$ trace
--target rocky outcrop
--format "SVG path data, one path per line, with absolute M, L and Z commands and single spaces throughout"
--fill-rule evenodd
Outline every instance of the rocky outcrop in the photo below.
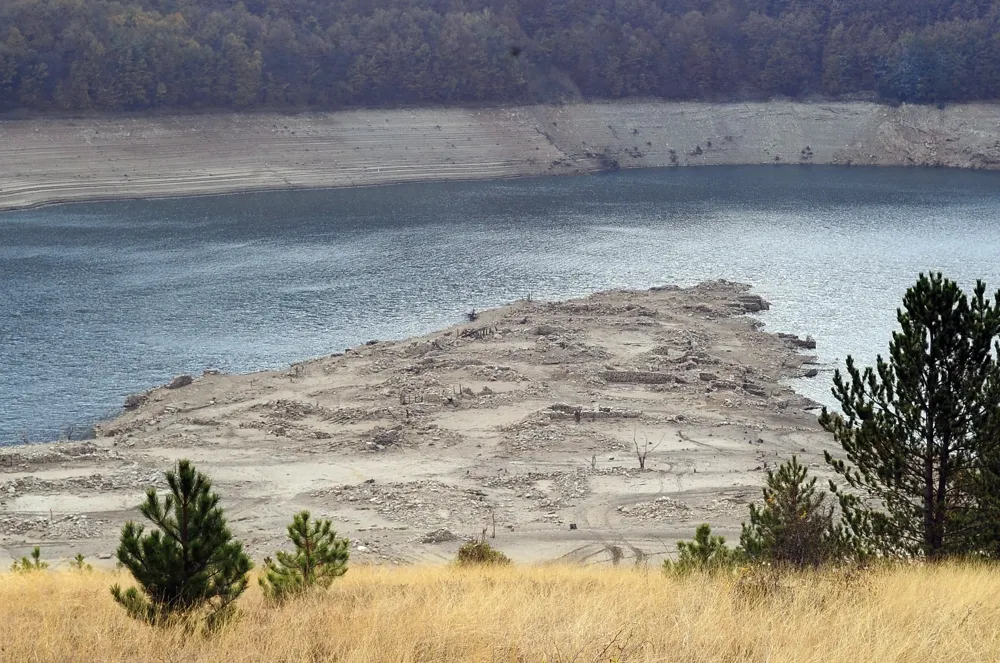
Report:
M 194 380 L 192 376 L 188 375 L 178 375 L 165 386 L 166 389 L 178 389 L 192 384 Z

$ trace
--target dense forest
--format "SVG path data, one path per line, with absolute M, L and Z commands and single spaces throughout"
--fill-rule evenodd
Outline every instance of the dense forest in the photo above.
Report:
M 341 108 L 350 106 L 549 101 L 637 96 L 692 100 L 877 96 L 884 100 L 926 103 L 997 98 L 1000 91 L 1000 0 L 243 0 L 1 0 L 0 5 L 0 110 L 60 111 L 225 108 Z

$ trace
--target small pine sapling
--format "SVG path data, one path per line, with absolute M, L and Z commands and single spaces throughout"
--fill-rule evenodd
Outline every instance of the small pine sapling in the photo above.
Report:
M 349 539 L 338 537 L 329 520 L 310 521 L 310 512 L 302 511 L 294 516 L 292 522 L 287 528 L 289 538 L 295 546 L 295 551 L 290 553 L 282 551 L 276 553 L 277 562 L 266 557 L 264 572 L 259 581 L 265 596 L 271 600 L 280 601 L 315 587 L 326 589 L 336 578 L 346 574 L 349 555 Z
M 28 573 L 43 570 L 49 568 L 49 563 L 40 560 L 40 547 L 35 546 L 32 551 L 30 557 L 22 557 L 20 561 L 15 561 L 12 565 L 11 570 L 15 572 L 24 573 Z
M 793 456 L 790 462 L 782 464 L 776 472 L 769 470 L 763 490 L 764 506 L 750 505 L 749 523 L 743 523 L 740 546 L 749 559 L 796 567 L 817 566 L 839 557 L 842 548 L 840 529 L 834 525 L 833 506 L 826 503 L 827 493 L 816 490 L 816 478 L 808 478 L 808 470 Z
M 114 598 L 131 616 L 154 625 L 169 623 L 173 619 L 186 620 L 202 614 L 211 629 L 233 614 L 235 601 L 248 586 L 248 573 L 254 565 L 228 529 L 218 495 L 211 491 L 211 481 L 187 460 L 181 460 L 166 476 L 170 492 L 161 500 L 153 488 L 147 489 L 146 502 L 140 506 L 140 512 L 158 528 L 146 534 L 142 526 L 130 521 L 123 528 L 117 559 L 134 577 L 139 586 L 124 590 L 117 584 L 110 589 Z
M 711 526 L 707 523 L 697 526 L 695 538 L 691 542 L 679 541 L 677 545 L 679 555 L 677 561 L 664 560 L 663 568 L 666 573 L 685 574 L 695 572 L 707 572 L 712 573 L 733 568 L 742 558 L 741 551 L 727 547 L 725 538 L 721 536 L 711 536 Z
M 86 562 L 83 554 L 79 553 L 70 561 L 69 565 L 72 570 L 82 572 L 88 572 L 93 570 L 92 565 Z

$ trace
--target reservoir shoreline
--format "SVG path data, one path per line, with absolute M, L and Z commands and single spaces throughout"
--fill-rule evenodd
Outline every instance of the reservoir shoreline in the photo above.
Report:
M 941 108 L 906 105 L 894 107 L 864 102 L 820 103 L 769 102 L 720 104 L 661 102 L 619 102 L 542 106 L 366 110 L 288 115 L 272 113 L 88 118 L 53 118 L 0 121 L 0 212 L 58 203 L 244 193 L 257 191 L 354 187 L 411 182 L 436 182 L 589 173 L 626 168 L 714 165 L 821 165 L 920 166 L 977 169 L 1000 169 L 1000 104 L 962 104 Z
M 816 424 L 816 404 L 783 384 L 787 378 L 811 373 L 810 341 L 764 331 L 754 315 L 770 305 L 747 285 L 714 280 L 689 288 L 665 286 L 644 290 L 611 290 L 562 301 L 520 301 L 479 313 L 478 319 L 399 341 L 376 341 L 277 370 L 240 375 L 205 372 L 135 395 L 122 415 L 98 425 L 94 441 L 4 447 L 0 461 L 0 546 L 12 559 L 40 544 L 50 559 L 67 559 L 77 552 L 109 565 L 121 529 L 148 486 L 163 487 L 162 472 L 178 458 L 189 458 L 210 475 L 235 513 L 234 530 L 256 558 L 279 546 L 286 513 L 305 508 L 332 517 L 357 546 L 352 554 L 365 563 L 427 563 L 450 559 L 462 539 L 495 522 L 501 548 L 520 561 L 612 561 L 615 553 L 607 542 L 621 540 L 636 559 L 658 560 L 704 519 L 727 536 L 736 536 L 748 502 L 756 501 L 766 461 L 791 449 L 817 467 L 832 441 Z M 636 436 L 660 442 L 640 470 L 633 447 Z
M 126 396 L 182 374 L 212 369 L 238 374 L 277 367 L 375 339 L 417 337 L 453 323 L 467 310 L 491 308 L 526 296 L 553 301 L 616 288 L 645 288 L 661 283 L 689 285 L 717 278 L 753 284 L 764 297 L 783 304 L 761 317 L 770 329 L 816 337 L 821 362 L 831 367 L 848 354 L 871 362 L 892 333 L 899 299 L 920 270 L 940 270 L 965 284 L 981 278 L 997 284 L 997 173 L 939 169 L 733 166 L 701 169 L 632 169 L 604 175 L 310 190 L 60 206 L 0 216 L 0 278 L 6 285 L 0 323 L 0 389 L 6 408 L 0 415 L 0 442 L 58 439 L 68 428 L 118 408 Z M 803 395 L 828 405 L 829 391 L 813 379 L 793 383 Z M 848 263 L 855 267 L 852 279 L 830 281 Z

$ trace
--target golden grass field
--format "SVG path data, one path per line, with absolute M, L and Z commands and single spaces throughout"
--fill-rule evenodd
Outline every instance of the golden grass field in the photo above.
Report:
M 692 662 L 892 662 L 1000 661 L 1000 568 L 984 566 L 914 566 L 852 574 L 832 571 L 781 577 L 777 586 L 731 577 L 667 577 L 658 569 L 543 567 L 460 569 L 447 567 L 353 568 L 328 591 L 278 607 L 265 605 L 255 583 L 240 601 L 242 617 L 213 636 L 188 635 L 181 629 L 152 628 L 128 618 L 109 596 L 108 586 L 119 577 L 107 572 L 42 572 L 0 575 L 0 660 L 23 662 L 146 662 L 178 663 L 467 661 L 582 662 L 635 661 Z

